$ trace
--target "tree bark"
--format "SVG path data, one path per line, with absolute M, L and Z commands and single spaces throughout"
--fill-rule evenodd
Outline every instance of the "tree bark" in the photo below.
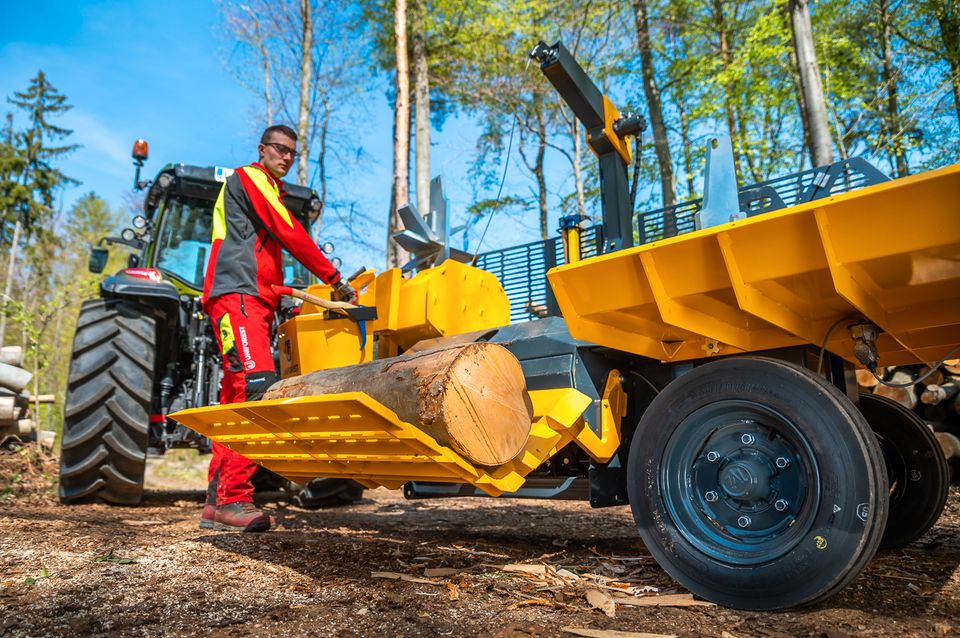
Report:
M 960 126 L 960 8 L 953 0 L 949 0 L 937 7 L 936 14 L 942 45 L 942 56 L 946 58 L 951 70 L 951 83 L 958 122 Z
M 646 0 L 633 0 L 633 5 L 637 43 L 640 55 L 642 80 L 653 135 L 654 147 L 658 163 L 664 208 L 676 204 L 676 181 L 662 109 L 660 90 L 657 83 L 651 45 L 647 5 Z M 664 219 L 664 235 L 670 237 L 676 234 L 675 218 Z
M 537 111 L 537 128 L 538 144 L 534 170 L 538 188 L 538 201 L 541 233 L 541 237 L 545 240 L 549 238 L 548 224 L 548 214 L 547 199 L 548 195 L 545 174 L 545 168 L 544 164 L 547 135 L 544 114 L 541 106 Z
M 890 13 L 889 0 L 880 0 L 878 4 L 879 12 L 879 21 L 882 50 L 882 77 L 886 88 L 887 100 L 886 108 L 887 112 L 885 130 L 890 145 L 889 150 L 893 156 L 898 178 L 909 175 L 909 169 L 902 141 L 903 129 L 898 106 L 898 81 L 899 71 L 893 66 L 891 37 L 892 27 L 892 17 Z
M 532 421 L 532 408 L 520 365 L 514 356 L 502 346 L 489 343 L 470 343 L 414 353 L 352 366 L 317 371 L 283 380 L 273 385 L 264 395 L 264 400 L 348 392 L 363 392 L 395 412 L 399 418 L 418 427 L 442 444 L 452 448 L 475 464 L 486 466 L 502 465 L 517 456 L 526 444 Z
M 418 211 L 422 216 L 429 213 L 430 200 L 429 196 L 430 176 L 430 103 L 429 72 L 426 46 L 425 21 L 425 0 L 412 0 L 411 6 L 414 29 L 412 36 L 412 56 L 414 84 L 415 146 L 415 181 Z
M 387 241 L 387 268 L 398 267 L 408 259 L 408 254 L 392 240 L 393 234 L 404 228 L 396 210 L 409 202 L 409 154 L 410 120 L 409 72 L 407 49 L 406 18 L 406 0 L 395 0 L 395 25 L 396 89 L 394 113 L 393 170 Z
M 694 199 L 696 195 L 693 171 L 693 157 L 692 146 L 690 137 L 689 122 L 685 108 L 685 101 L 682 91 L 676 90 L 678 113 L 681 126 L 681 137 L 687 188 L 689 199 Z
M 810 14 L 807 0 L 790 0 L 788 7 L 793 36 L 794 50 L 800 85 L 801 117 L 804 122 L 804 131 L 807 136 L 813 167 L 827 165 L 833 163 L 832 139 L 827 117 L 827 112 L 820 73 L 813 38 Z
M 310 154 L 310 143 L 309 134 L 311 98 L 311 82 L 313 74 L 312 54 L 313 50 L 313 22 L 311 12 L 310 0 L 300 0 L 301 28 L 300 92 L 298 126 L 298 133 L 300 145 L 300 153 L 298 157 L 297 174 L 297 180 L 300 185 L 306 185 L 308 181 L 308 162 Z
M 571 112 L 572 118 L 573 158 L 572 164 L 575 182 L 577 209 L 578 215 L 586 217 L 584 184 L 582 175 L 581 164 L 582 149 L 581 130 L 579 120 Z
M 735 90 L 734 86 L 729 84 L 725 87 L 724 105 L 727 125 L 732 147 L 735 171 L 737 178 L 741 180 L 740 151 L 737 142 L 740 138 L 738 136 L 733 102 Z M 718 37 L 721 68 L 726 72 L 732 61 L 732 53 L 730 49 L 729 36 L 723 10 L 723 0 L 714 0 L 713 6 L 715 25 Z
M 8 305 L 12 291 L 12 285 L 16 261 L 16 253 L 19 241 L 21 229 L 21 224 L 19 216 L 15 224 L 15 228 L 10 250 L 8 264 L 7 275 L 4 287 L 3 299 L 0 305 L 2 312 L 0 312 L 0 346 L 4 346 L 7 317 L 7 313 Z

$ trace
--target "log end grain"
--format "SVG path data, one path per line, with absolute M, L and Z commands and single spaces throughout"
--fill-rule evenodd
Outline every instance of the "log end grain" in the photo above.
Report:
M 445 422 L 449 445 L 481 466 L 497 466 L 510 461 L 524 448 L 530 433 L 533 411 L 520 364 L 514 356 L 503 347 L 488 343 L 475 344 L 460 351 L 445 380 L 440 411 Z

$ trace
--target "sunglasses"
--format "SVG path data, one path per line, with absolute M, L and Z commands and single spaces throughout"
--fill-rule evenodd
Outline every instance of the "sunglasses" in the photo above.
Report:
M 276 152 L 282 157 L 288 155 L 293 159 L 297 158 L 298 154 L 296 150 L 289 147 L 285 145 L 280 143 L 275 143 L 269 142 L 263 145 L 273 147 Z

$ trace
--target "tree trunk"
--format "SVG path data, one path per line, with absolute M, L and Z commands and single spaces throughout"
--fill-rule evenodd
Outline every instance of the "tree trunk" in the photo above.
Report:
M 404 228 L 396 210 L 409 202 L 409 148 L 410 126 L 409 68 L 407 56 L 406 19 L 406 0 L 395 0 L 395 46 L 396 68 L 396 90 L 394 111 L 393 172 L 387 241 L 387 268 L 398 267 L 408 260 L 408 254 L 395 243 L 392 238 L 393 234 Z
M 412 0 L 411 6 L 414 29 L 412 36 L 412 57 L 414 84 L 413 94 L 415 117 L 415 181 L 418 211 L 422 215 L 429 214 L 430 198 L 430 109 L 429 78 L 425 28 L 425 0 Z
M 813 38 L 809 8 L 806 0 L 791 0 L 788 7 L 793 35 L 794 50 L 800 85 L 801 116 L 804 121 L 804 130 L 808 140 L 812 163 L 814 167 L 827 165 L 833 163 L 832 141 L 820 73 Z
M 545 174 L 545 168 L 544 164 L 547 136 L 545 120 L 543 113 L 542 106 L 539 106 L 537 113 L 537 127 L 538 145 L 534 171 L 537 182 L 538 190 L 538 199 L 541 233 L 541 237 L 545 240 L 549 238 L 548 224 L 548 216 L 547 199 L 548 195 Z
M 724 89 L 724 105 L 727 125 L 732 147 L 735 171 L 737 178 L 741 180 L 740 154 L 736 122 L 733 103 L 735 87 L 728 84 Z M 729 68 L 732 60 L 732 54 L 730 50 L 729 37 L 723 11 L 723 0 L 714 0 L 713 7 L 715 24 L 719 41 L 719 47 L 721 68 L 725 71 Z
M 15 228 L 10 250 L 7 273 L 4 289 L 0 315 L 0 347 L 5 343 L 5 333 L 6 329 L 8 305 L 12 291 L 12 285 L 16 261 L 16 255 L 21 229 L 21 223 L 19 217 L 15 224 Z
M 579 121 L 574 114 L 572 120 L 573 156 L 573 170 L 575 182 L 577 209 L 578 215 L 586 217 L 584 184 L 582 174 L 581 165 L 582 147 L 581 130 Z
M 489 343 L 470 343 L 414 353 L 352 366 L 317 371 L 283 380 L 273 385 L 264 395 L 264 400 L 348 392 L 363 392 L 395 412 L 399 418 L 418 427 L 442 444 L 452 448 L 475 464 L 486 466 L 502 465 L 517 456 L 526 444 L 532 421 L 532 409 L 521 367 L 514 356 L 502 346 Z
M 678 111 L 681 127 L 681 136 L 685 171 L 688 194 L 688 199 L 694 199 L 696 194 L 694 181 L 693 168 L 693 159 L 692 146 L 690 138 L 689 121 L 686 114 L 684 97 L 681 91 L 676 90 Z
M 633 0 L 633 5 L 637 43 L 640 56 L 642 81 L 653 135 L 654 147 L 658 162 L 664 208 L 676 204 L 676 186 L 674 170 L 662 110 L 660 90 L 657 84 L 651 44 L 647 6 L 646 0 Z M 670 237 L 676 234 L 675 218 L 664 219 L 664 235 Z
M 879 18 L 883 62 L 882 69 L 882 75 L 887 95 L 885 131 L 890 145 L 889 149 L 894 158 L 898 178 L 909 175 L 909 169 L 904 148 L 902 143 L 903 131 L 898 104 L 898 81 L 899 71 L 893 66 L 891 37 L 892 27 L 892 17 L 890 13 L 889 0 L 881 0 L 878 4 L 880 13 Z
M 951 82 L 958 122 L 960 126 L 960 9 L 953 0 L 948 0 L 937 8 L 936 14 L 942 43 L 942 54 L 946 59 L 951 69 Z
M 311 83 L 313 72 L 312 52 L 313 48 L 313 22 L 311 12 L 310 0 L 300 0 L 300 7 L 302 31 L 301 36 L 300 85 L 300 92 L 298 126 L 298 133 L 300 145 L 300 153 L 298 157 L 297 174 L 297 180 L 300 185 L 306 185 L 308 181 L 308 164 L 310 153 L 309 127 L 310 121 L 311 93 Z

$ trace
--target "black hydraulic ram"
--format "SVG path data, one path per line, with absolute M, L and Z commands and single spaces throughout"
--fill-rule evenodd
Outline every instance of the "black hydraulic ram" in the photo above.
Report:
M 645 127 L 645 122 L 641 115 L 627 114 L 623 117 L 606 95 L 602 94 L 584 70 L 565 47 L 559 42 L 551 46 L 541 41 L 529 54 L 540 63 L 541 70 L 584 127 L 588 144 L 598 157 L 599 161 L 603 219 L 604 253 L 633 246 L 633 210 L 630 202 L 627 169 L 632 157 L 627 136 L 638 135 Z

